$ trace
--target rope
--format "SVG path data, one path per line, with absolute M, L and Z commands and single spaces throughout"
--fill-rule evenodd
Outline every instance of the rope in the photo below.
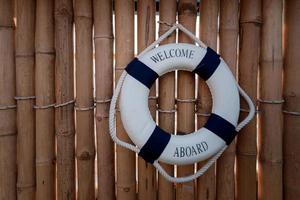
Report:
M 115 120 L 116 107 L 116 103 L 118 99 L 123 83 L 127 75 L 125 70 L 120 77 L 118 82 L 114 93 L 112 98 L 109 113 L 109 132 L 111 137 L 115 143 L 134 152 L 139 153 L 140 149 L 133 145 L 125 142 L 119 139 L 116 135 L 116 130 L 115 126 L 116 118 Z M 226 145 L 217 153 L 203 166 L 194 174 L 188 176 L 180 177 L 173 177 L 168 174 L 160 165 L 157 160 L 152 164 L 158 171 L 158 172 L 168 180 L 172 182 L 179 183 L 191 181 L 199 177 L 205 173 L 214 162 L 220 157 L 227 147 Z M 203 48 L 207 48 L 205 44 L 201 41 L 192 33 L 185 28 L 180 24 L 173 24 L 173 26 L 142 52 L 137 56 L 138 58 L 156 46 L 162 41 L 166 38 L 174 31 L 177 29 L 179 29 L 185 33 L 190 37 Z M 255 114 L 255 108 L 250 98 L 240 86 L 236 82 L 240 95 L 245 99 L 249 106 L 249 113 L 247 117 L 241 122 L 237 125 L 236 130 L 238 132 L 245 126 L 248 124 Z

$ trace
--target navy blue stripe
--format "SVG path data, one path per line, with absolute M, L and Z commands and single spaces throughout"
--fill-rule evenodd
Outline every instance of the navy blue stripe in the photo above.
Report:
M 156 160 L 157 160 L 164 150 L 168 143 L 171 137 L 171 135 L 163 130 L 157 126 L 156 126 L 153 132 L 150 137 L 140 151 L 139 154 L 144 160 L 150 163 L 152 163 Z
M 235 126 L 233 125 L 229 122 L 218 115 L 212 113 L 208 120 L 204 126 L 206 128 L 224 140 L 228 146 L 231 143 L 235 137 L 237 133 L 235 130 Z
M 211 48 L 207 47 L 207 51 L 204 57 L 198 65 L 193 71 L 193 72 L 198 74 L 201 78 L 205 80 L 205 81 L 208 80 L 215 71 L 219 65 L 221 61 L 220 59 L 220 55 L 219 55 L 213 50 Z
M 159 76 L 158 74 L 146 65 L 140 61 L 136 58 L 135 58 L 128 64 L 125 70 L 126 70 L 128 74 L 129 74 L 137 80 L 143 84 L 150 89 L 152 85 Z

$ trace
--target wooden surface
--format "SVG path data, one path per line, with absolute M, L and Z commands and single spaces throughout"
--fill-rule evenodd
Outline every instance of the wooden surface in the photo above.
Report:
M 0 78 L 0 147 L 0 199 L 6 199 L 17 200 L 17 190 L 16 185 L 17 177 L 16 154 L 16 136 L 17 132 L 16 127 L 16 108 L 6 109 L 5 106 L 15 106 L 16 103 L 14 99 L 16 90 L 15 72 L 14 43 L 14 32 L 13 9 L 13 1 L 0 0 Z
M 220 0 L 220 25 L 219 29 L 220 45 L 220 54 L 229 67 L 233 75 L 236 76 L 237 66 L 237 46 L 239 30 L 238 18 L 239 14 L 239 0 Z M 235 195 L 235 178 L 234 173 L 236 144 L 234 140 L 224 152 L 222 156 L 217 160 L 216 180 L 217 200 L 223 200 L 234 199 Z
M 185 71 L 178 71 L 178 80 L 177 99 L 182 100 L 190 100 L 192 101 L 177 101 L 177 135 L 189 134 L 195 131 L 195 123 L 194 125 L 195 117 L 195 101 L 192 100 L 196 98 L 195 97 L 195 76 L 193 73 Z M 181 0 L 178 4 L 178 16 L 179 22 L 189 30 L 194 33 L 196 28 L 196 18 L 197 14 L 196 1 L 192 0 Z M 194 180 L 189 182 L 176 184 L 176 200 L 189 200 L 194 199 L 195 194 L 195 189 Z M 188 165 L 184 166 L 177 166 L 177 174 L 179 177 L 189 175 L 194 173 L 194 165 Z M 184 32 L 179 32 L 178 41 L 186 43 L 194 43 Z
M 108 133 L 109 129 L 108 124 L 108 118 L 110 101 L 105 101 L 111 99 L 113 90 L 113 43 L 112 20 L 112 0 L 96 0 L 94 3 L 94 40 L 95 50 L 96 94 L 97 107 L 96 112 L 97 143 L 97 155 L 98 187 L 97 198 L 111 200 L 115 199 L 115 182 L 114 159 L 114 145 Z
M 239 83 L 243 89 L 244 89 L 255 104 L 257 100 L 257 87 L 258 83 L 257 80 L 259 63 L 260 33 L 262 21 L 261 10 L 261 0 L 242 0 L 240 6 L 240 23 L 239 56 Z M 256 170 L 257 148 L 257 117 L 254 117 L 248 125 L 240 131 L 237 141 L 236 174 L 236 187 L 237 199 L 242 200 L 257 200 L 257 175 Z M 241 108 L 247 110 L 248 110 L 247 104 L 243 101 L 241 101 Z M 242 111 L 239 118 L 243 119 L 249 112 Z M 250 6 L 253 9 L 249 9 Z
M 116 58 L 115 71 L 116 81 L 117 81 L 127 64 L 133 59 L 134 55 L 134 0 L 116 0 L 115 3 L 115 10 L 116 40 L 115 38 Z M 132 200 L 136 199 L 136 156 L 134 152 L 130 151 L 119 146 L 117 146 L 117 185 L 116 183 L 117 191 L 117 200 Z M 120 113 L 117 113 L 117 131 L 118 137 L 124 141 L 131 142 L 128 136 L 123 127 L 120 116 Z
M 219 0 L 202 0 L 200 8 L 200 39 L 210 47 L 216 51 L 217 49 L 218 21 L 219 7 Z M 198 191 L 197 200 L 212 200 L 216 199 L 216 191 L 215 168 L 215 164 L 213 164 L 206 173 L 197 180 L 197 193 Z M 201 79 L 199 79 L 198 90 L 198 98 L 197 113 L 199 113 L 197 116 L 197 129 L 201 128 L 207 120 L 207 114 L 211 113 L 212 101 L 211 96 L 207 86 L 205 82 Z M 198 169 L 203 165 L 204 161 L 203 163 L 199 163 Z
M 38 106 L 36 109 L 36 121 L 35 125 L 36 131 L 36 200 L 40 199 L 51 200 L 55 198 L 55 137 L 54 114 L 54 107 L 51 107 L 43 109 L 40 106 L 50 105 L 55 103 L 55 87 L 54 83 L 55 78 L 54 76 L 55 70 L 54 65 L 55 61 L 54 40 L 54 0 L 38 0 L 36 6 L 36 17 L 35 40 L 35 60 L 36 64 L 35 69 L 35 85 L 36 105 Z
M 155 15 L 156 9 L 155 4 L 155 0 L 139 0 L 137 8 L 137 24 L 138 28 L 137 32 L 138 40 L 138 52 L 140 52 L 152 43 L 155 39 Z M 156 199 L 156 171 L 152 164 L 145 162 L 140 156 L 138 159 L 138 199 L 145 200 L 152 200 Z M 155 122 L 156 120 L 156 109 L 157 99 L 153 98 L 149 98 L 148 105 L 152 116 Z M 149 97 L 156 97 L 156 84 L 154 83 L 150 90 Z
M 282 112 L 282 103 L 266 103 L 260 102 L 259 107 L 261 111 L 259 115 L 258 150 L 258 199 L 268 199 L 277 200 L 282 199 L 282 133 L 283 129 Z M 278 0 L 264 0 L 262 6 L 262 18 L 263 20 L 261 36 L 260 69 L 259 73 L 260 75 L 260 99 L 270 101 L 280 101 L 283 99 L 282 94 L 282 18 L 282 1 Z
M 76 49 L 75 55 L 76 67 L 76 141 L 77 147 L 76 151 L 77 165 L 78 200 L 90 200 L 95 199 L 95 171 L 94 167 L 95 161 L 95 146 L 94 123 L 94 111 L 93 107 L 94 103 L 93 92 L 93 58 L 92 35 L 93 22 L 92 17 L 93 17 L 92 10 L 92 0 L 76 0 L 74 3 L 74 10 Z M 91 108 L 87 110 L 82 110 L 80 109 Z
M 298 25 L 300 18 L 300 0 L 290 0 L 285 2 L 285 37 L 284 46 L 285 51 L 284 70 L 285 74 L 284 79 L 284 97 L 285 101 L 284 106 L 284 110 L 290 112 L 300 112 L 300 91 L 299 84 L 300 86 L 299 78 L 300 70 L 299 66 L 300 60 L 299 51 L 300 53 L 300 40 L 299 42 L 300 29 Z M 283 168 L 283 192 L 284 194 L 283 199 L 295 200 L 299 199 L 300 193 L 299 185 L 300 183 L 300 171 L 299 167 L 300 161 L 299 155 L 300 151 L 300 125 L 299 116 L 286 113 L 284 113 L 283 152 L 284 163 Z
M 170 111 L 175 110 L 175 72 L 170 72 L 159 78 L 159 97 L 158 106 L 160 110 L 166 111 Z M 176 0 L 161 0 L 160 3 L 160 16 L 159 20 L 170 24 L 174 23 L 176 18 L 177 3 Z M 175 199 L 175 191 L 174 184 L 168 181 L 162 176 L 159 173 L 158 178 L 158 200 L 171 200 Z M 159 112 L 159 126 L 164 130 L 170 133 L 174 134 L 175 130 L 175 112 Z M 175 32 L 160 44 L 172 43 L 176 41 L 176 34 Z M 161 164 L 164 168 L 170 175 L 174 175 L 174 166 L 166 164 Z M 159 24 L 159 35 L 161 35 L 170 28 L 165 24 Z
M 55 0 L 55 46 L 56 50 L 55 71 L 55 85 L 56 101 L 57 105 L 74 100 L 74 83 L 73 38 L 73 6 L 71 0 Z M 55 118 L 57 149 L 57 200 L 75 200 L 75 141 L 74 112 L 74 104 L 70 104 L 55 109 Z
M 16 43 L 15 55 L 16 59 L 16 96 L 25 98 L 24 100 L 17 100 L 17 126 L 18 130 L 17 141 L 17 158 L 18 172 L 17 183 L 18 199 L 23 200 L 30 200 L 35 198 L 35 185 L 36 179 L 35 175 L 36 171 L 35 164 L 35 116 L 33 106 L 35 103 L 34 74 L 35 62 L 34 53 L 35 49 L 34 45 L 35 31 L 35 1 L 31 0 L 27 1 L 23 0 L 19 0 L 16 2 L 17 10 L 17 14 Z M 25 97 L 33 97 L 31 98 L 27 98 Z

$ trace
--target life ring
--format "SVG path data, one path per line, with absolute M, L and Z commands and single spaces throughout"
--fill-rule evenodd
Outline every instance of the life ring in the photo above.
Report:
M 132 141 L 140 150 L 138 154 L 148 162 L 152 163 L 157 160 L 171 164 L 181 165 L 190 164 L 204 160 L 214 155 L 227 145 L 229 145 L 235 137 L 237 133 L 236 129 L 238 121 L 240 108 L 239 95 L 239 90 L 235 79 L 224 60 L 214 51 L 208 47 L 204 48 L 189 44 L 182 43 L 172 44 L 162 45 L 147 52 L 136 58 L 129 63 L 126 68 L 127 75 L 125 76 L 120 96 L 119 107 L 124 128 Z M 212 112 L 206 124 L 198 130 L 188 135 L 175 135 L 167 133 L 156 125 L 151 116 L 148 106 L 148 97 L 150 88 L 157 78 L 166 73 L 175 70 L 186 70 L 198 74 L 201 78 L 205 80 L 211 92 L 213 101 Z

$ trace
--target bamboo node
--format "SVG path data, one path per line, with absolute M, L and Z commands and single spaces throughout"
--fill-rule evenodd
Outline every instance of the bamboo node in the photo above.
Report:
M 241 113 L 242 112 L 246 112 L 249 113 L 251 111 L 248 109 L 240 108 Z M 258 113 L 263 112 L 261 110 L 257 109 L 256 108 L 255 113 Z
M 55 51 L 37 51 L 34 53 L 39 55 L 41 54 L 44 55 L 42 54 L 51 55 L 55 55 Z
M 73 104 L 75 103 L 75 100 L 71 100 L 69 101 L 68 101 L 64 103 L 54 105 L 54 108 L 58 108 Z
M 212 114 L 210 113 L 204 113 L 196 112 L 197 117 L 198 116 L 208 117 Z
M 13 25 L 0 25 L 0 29 L 13 29 L 16 27 Z
M 101 39 L 114 39 L 114 36 L 112 35 L 95 35 L 94 38 L 94 40 Z
M 0 110 L 3 110 L 14 109 L 18 106 L 14 105 L 8 105 L 6 106 L 0 106 Z
M 283 110 L 282 112 L 285 114 L 290 115 L 296 116 L 300 116 L 300 112 L 292 111 Z
M 257 99 L 258 102 L 268 104 L 281 104 L 285 102 L 283 99 L 279 100 L 269 100 Z
M 56 136 L 61 136 L 66 137 L 75 135 L 75 131 L 73 130 L 68 130 L 66 131 L 58 131 L 56 132 Z
M 258 18 L 254 18 L 256 19 L 248 20 L 240 20 L 240 24 L 251 23 L 259 25 L 263 24 L 262 19 Z
M 17 100 L 31 100 L 37 98 L 34 96 L 15 96 L 14 99 Z
M 96 120 L 100 122 L 101 121 L 106 118 L 109 118 L 109 115 L 96 114 L 95 116 Z
M 2 133 L 1 132 L 0 137 L 8 137 L 17 135 L 17 132 L 9 132 L 7 133 Z
M 91 153 L 87 151 L 84 151 L 78 155 L 77 156 L 77 160 L 80 160 L 85 161 L 93 159 L 95 157 L 95 153 Z
M 96 99 L 93 101 L 97 104 L 98 104 L 110 103 L 111 101 L 111 99 L 105 99 L 99 100 L 101 99 Z
M 76 107 L 74 107 L 76 111 L 87 111 L 94 110 L 95 106 L 95 105 L 88 107 L 80 107 L 76 105 L 74 106 Z
M 157 100 L 158 98 L 158 96 L 150 96 L 149 95 L 148 100 Z
M 161 113 L 170 113 L 171 114 L 176 112 L 176 109 L 166 110 L 167 109 L 162 109 L 158 108 L 157 111 Z
M 27 57 L 31 58 L 29 57 L 34 57 L 34 54 L 16 54 L 15 57 L 18 58 L 29 58 Z
M 184 99 L 176 98 L 175 100 L 176 102 L 185 103 L 194 103 L 198 100 L 196 99 Z
M 17 190 L 20 191 L 21 191 L 28 188 L 34 188 L 36 186 L 35 183 L 31 183 L 25 184 L 17 183 Z
M 37 166 L 41 166 L 51 164 L 55 164 L 55 158 L 51 159 L 45 160 L 36 160 L 36 164 Z
M 175 24 L 177 23 L 170 23 L 163 21 L 160 20 L 156 22 L 162 25 L 166 25 L 165 26 L 171 27 Z
M 47 105 L 34 105 L 33 108 L 36 109 L 46 109 L 50 108 L 55 107 L 55 103 Z

